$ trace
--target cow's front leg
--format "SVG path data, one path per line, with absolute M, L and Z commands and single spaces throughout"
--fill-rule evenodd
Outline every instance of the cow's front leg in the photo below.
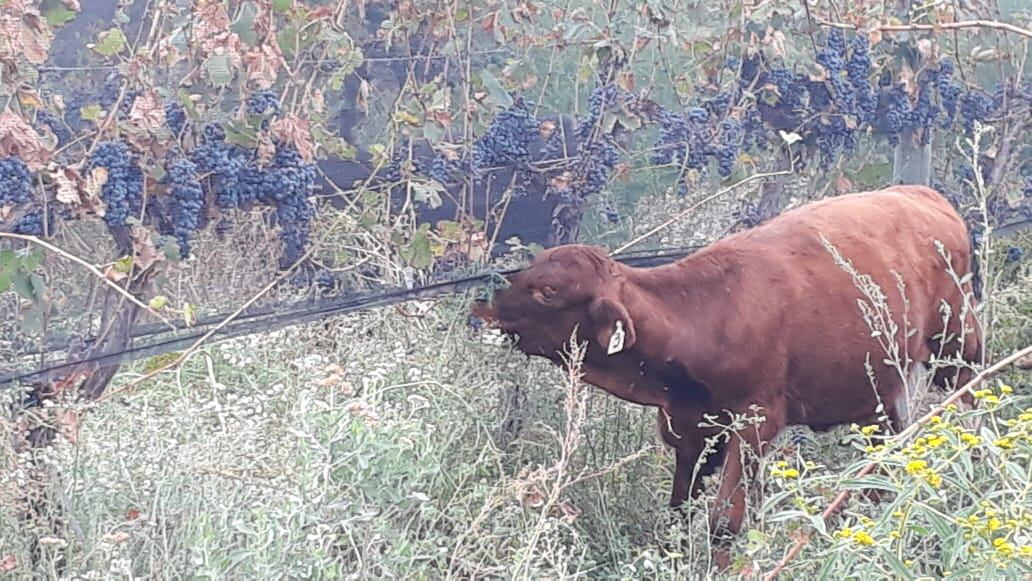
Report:
M 723 450 L 719 442 L 715 449 L 707 450 L 706 438 L 711 435 L 712 430 L 705 430 L 697 426 L 702 417 L 702 412 L 698 410 L 675 409 L 672 413 L 665 408 L 659 408 L 657 422 L 660 434 L 665 442 L 675 450 L 675 464 L 673 484 L 669 504 L 674 508 L 681 506 L 689 497 L 697 498 L 702 489 L 702 477 L 713 474 L 719 466 Z
M 733 433 L 726 447 L 726 453 L 720 485 L 710 519 L 710 532 L 714 559 L 722 571 L 730 566 L 730 545 L 735 535 L 740 533 L 746 510 L 746 495 L 748 482 L 755 474 L 758 463 L 759 456 L 763 454 L 767 445 L 781 430 L 785 424 L 783 415 L 765 407 L 762 413 L 766 416 L 766 420 L 760 423 L 747 426 Z

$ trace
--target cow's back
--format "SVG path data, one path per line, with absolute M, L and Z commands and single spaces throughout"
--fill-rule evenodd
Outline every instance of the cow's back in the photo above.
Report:
M 913 186 L 835 197 L 788 212 L 758 228 L 728 238 L 706 249 L 705 254 L 729 256 L 737 268 L 727 290 L 736 319 L 726 322 L 727 344 L 739 355 L 721 373 L 737 375 L 743 383 L 771 383 L 771 389 L 781 389 L 791 404 L 786 411 L 791 423 L 830 424 L 852 420 L 855 409 L 873 409 L 876 403 L 864 361 L 872 365 L 883 397 L 894 398 L 902 386 L 897 372 L 881 362 L 888 356 L 883 345 L 886 335 L 874 336 L 857 302 L 876 303 L 856 287 L 866 284 L 847 273 L 823 244 L 822 237 L 861 275 L 867 275 L 880 291 L 898 327 L 895 336 L 901 355 L 908 354 L 912 360 L 927 360 L 930 338 L 942 330 L 940 303 L 945 298 L 957 314 L 962 296 L 934 242 L 940 240 L 959 279 L 969 271 L 970 249 L 965 223 L 942 196 L 927 188 Z M 899 290 L 900 281 L 905 285 L 906 306 Z

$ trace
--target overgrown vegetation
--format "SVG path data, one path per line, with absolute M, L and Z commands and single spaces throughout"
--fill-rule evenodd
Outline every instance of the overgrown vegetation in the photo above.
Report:
M 285 300 L 419 283 L 518 264 L 544 244 L 574 240 L 656 248 L 708 243 L 807 201 L 901 181 L 928 183 L 948 196 L 969 222 L 978 263 L 988 364 L 1032 343 L 1032 242 L 1021 224 L 1032 219 L 1032 92 L 1028 77 L 1029 12 L 1021 2 L 970 3 L 698 2 L 360 2 L 255 0 L 135 1 L 0 0 L 0 346 L 3 376 L 124 349 L 133 330 L 195 324 L 200 317 Z M 709 578 L 712 565 L 705 522 L 714 484 L 686 516 L 665 510 L 673 462 L 656 434 L 654 410 L 625 404 L 578 380 L 576 342 L 566 371 L 517 355 L 497 336 L 469 325 L 467 295 L 427 302 L 410 302 L 99 369 L 0 386 L 0 566 L 0 573 L 17 578 L 683 578 Z M 764 490 L 734 548 L 734 574 L 754 577 L 772 571 L 801 534 L 811 541 L 782 571 L 783 578 L 1018 578 L 1032 569 L 1032 378 L 1010 368 L 978 388 L 976 411 L 948 407 L 900 444 L 875 438 L 870 426 L 843 426 L 822 435 L 793 427 L 765 458 L 755 484 Z M 878 289 L 864 289 L 872 332 L 902 333 L 879 308 Z M 844 489 L 858 492 L 826 523 L 819 515 Z M 890 352 L 870 356 L 889 359 L 905 374 L 905 354 Z M 872 460 L 880 470 L 855 477 Z

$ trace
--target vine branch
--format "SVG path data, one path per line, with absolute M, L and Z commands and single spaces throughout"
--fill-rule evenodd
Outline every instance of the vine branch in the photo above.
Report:
M 0 238 L 10 238 L 25 241 L 39 246 L 83 267 L 106 285 L 111 288 L 138 307 L 143 309 L 157 318 L 171 329 L 176 331 L 176 326 L 168 319 L 138 299 L 126 290 L 109 279 L 94 265 L 56 246 L 34 236 L 0 232 Z
M 999 30 L 1016 34 L 1032 39 L 1032 31 L 1007 23 L 988 20 L 972 20 L 947 23 L 927 24 L 920 24 L 916 23 L 892 25 L 881 25 L 874 27 L 874 30 L 889 33 L 916 31 L 935 31 L 956 30 L 976 28 L 981 28 Z M 821 26 L 851 30 L 857 30 L 857 26 L 852 24 L 818 20 Z

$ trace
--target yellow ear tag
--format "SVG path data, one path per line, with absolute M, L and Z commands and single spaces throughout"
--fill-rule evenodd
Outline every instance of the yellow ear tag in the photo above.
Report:
M 623 350 L 625 335 L 622 321 L 618 320 L 616 322 L 615 329 L 609 341 L 607 352 L 608 355 L 612 355 L 618 353 Z

